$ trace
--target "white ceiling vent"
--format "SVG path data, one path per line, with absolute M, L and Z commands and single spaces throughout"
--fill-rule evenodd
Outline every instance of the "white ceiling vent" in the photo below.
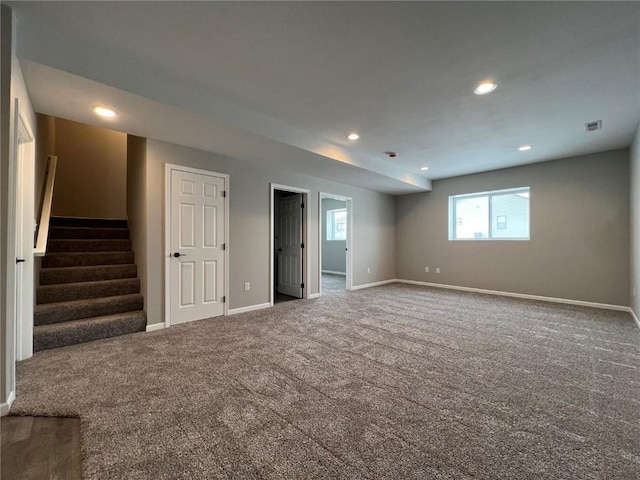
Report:
M 585 123 L 585 132 L 589 132 L 601 129 L 602 127 L 602 122 L 603 121 L 600 120 L 596 121 Z

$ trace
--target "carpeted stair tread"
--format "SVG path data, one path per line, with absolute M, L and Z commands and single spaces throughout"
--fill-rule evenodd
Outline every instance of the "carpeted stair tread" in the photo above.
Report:
M 61 323 L 34 327 L 34 351 L 38 351 L 92 341 L 127 334 L 144 331 L 146 327 L 146 315 L 144 311 L 129 312 Z
M 135 264 L 126 264 L 124 265 L 106 265 L 88 266 L 72 267 L 44 268 L 40 270 L 40 286 L 84 282 L 90 282 L 123 278 L 137 278 L 137 268 Z
M 75 320 L 84 319 L 91 317 L 102 316 L 127 312 L 142 310 L 144 302 L 142 294 L 128 294 L 115 296 L 53 303 L 37 305 L 34 310 L 34 324 L 38 326 Z
M 77 227 L 100 228 L 128 228 L 128 223 L 126 219 L 110 219 L 88 218 L 62 217 L 52 217 L 50 221 L 50 227 Z
M 101 265 L 130 264 L 134 263 L 134 256 L 132 251 L 113 251 L 111 252 L 96 252 L 52 253 L 48 253 L 42 259 L 42 268 L 48 268 L 80 266 Z
M 51 227 L 49 231 L 49 239 L 129 239 L 129 230 L 126 228 L 112 228 L 78 227 Z
M 84 252 L 82 253 L 98 252 L 131 251 L 131 241 L 127 239 L 56 239 L 48 241 L 47 252 L 54 253 L 61 253 Z
M 40 286 L 37 290 L 37 304 L 43 304 L 70 301 L 94 298 L 115 296 L 135 293 L 139 293 L 140 289 L 140 281 L 136 278 L 129 278 L 127 279 L 119 279 L 88 282 L 83 282 L 54 285 Z

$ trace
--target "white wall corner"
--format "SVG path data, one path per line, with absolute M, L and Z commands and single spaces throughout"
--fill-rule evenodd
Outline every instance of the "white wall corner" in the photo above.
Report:
M 258 304 L 249 306 L 232 309 L 229 309 L 228 314 L 230 315 L 234 315 L 236 314 L 249 312 L 262 309 L 271 307 L 271 305 L 268 301 L 267 303 Z
M 630 306 L 628 310 L 632 317 L 637 327 L 640 329 L 640 320 L 634 311 Z
M 159 323 L 157 323 L 149 325 L 146 326 L 146 332 L 150 332 L 160 330 L 166 328 L 166 324 L 163 322 Z
M 354 285 L 351 290 L 357 290 L 379 286 L 397 282 L 400 280 L 394 279 L 388 279 L 390 280 L 385 280 L 377 282 L 366 284 L 358 285 Z
M 7 401 L 1 404 L 0 405 L 0 416 L 7 416 L 13 403 L 15 399 L 15 392 L 11 391 L 8 396 Z

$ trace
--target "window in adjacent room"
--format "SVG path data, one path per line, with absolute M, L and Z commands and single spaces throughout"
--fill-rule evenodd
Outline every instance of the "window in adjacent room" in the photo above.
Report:
M 346 240 L 346 224 L 347 216 L 346 209 L 327 210 L 327 240 Z
M 449 240 L 529 240 L 530 231 L 529 201 L 530 193 L 530 187 L 518 188 L 452 196 L 449 197 Z

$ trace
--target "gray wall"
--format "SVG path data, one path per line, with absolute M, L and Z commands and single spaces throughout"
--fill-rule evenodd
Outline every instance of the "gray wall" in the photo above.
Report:
M 148 324 L 164 321 L 164 171 L 166 163 L 204 169 L 230 175 L 230 309 L 266 303 L 269 301 L 268 281 L 269 277 L 269 240 L 270 230 L 269 209 L 270 182 L 312 190 L 308 197 L 307 213 L 309 220 L 308 242 L 311 275 L 309 293 L 318 293 L 318 191 L 328 191 L 353 198 L 354 219 L 354 286 L 395 278 L 394 200 L 391 196 L 331 181 L 290 173 L 229 158 L 198 150 L 148 139 L 147 143 L 146 202 L 148 231 L 146 256 L 147 274 L 147 304 Z M 245 292 L 243 286 L 246 281 L 251 282 L 251 291 Z M 371 267 L 371 273 L 367 275 L 367 267 Z
M 631 149 L 631 180 L 630 184 L 631 192 L 631 213 L 630 217 L 631 231 L 631 291 L 630 296 L 631 302 L 631 306 L 637 318 L 640 318 L 640 126 L 639 124 Z
M 322 270 L 325 271 L 346 273 L 346 240 L 327 240 L 327 219 L 326 215 L 328 210 L 346 208 L 346 202 L 338 200 L 326 198 L 322 200 L 322 214 L 321 218 L 322 222 Z
M 15 238 L 8 232 L 14 232 L 16 215 L 14 206 L 15 196 L 15 167 L 13 147 L 15 127 L 15 99 L 19 100 L 21 116 L 33 134 L 37 136 L 37 127 L 36 116 L 29 97 L 19 63 L 15 53 L 16 47 L 16 21 L 10 8 L 2 4 L 1 9 L 0 69 L 1 73 L 1 93 L 0 100 L 2 105 L 0 163 L 0 279 L 0 339 L 3 343 L 1 350 L 2 365 L 0 391 L 0 402 L 6 402 L 14 379 L 14 365 L 10 359 L 15 358 L 14 325 L 15 303 L 14 299 L 15 269 Z
M 58 161 L 52 211 L 53 215 L 60 216 L 106 218 L 126 218 L 126 174 L 127 134 L 57 118 L 55 118 L 55 153 L 58 157 Z
M 629 305 L 629 151 L 625 149 L 484 173 L 435 181 L 432 192 L 396 197 L 396 263 L 398 278 L 469 287 L 619 305 Z M 448 196 L 453 195 L 494 190 L 522 186 L 531 186 L 531 222 L 530 241 L 448 241 Z M 430 273 L 424 273 L 424 266 L 430 266 Z M 441 274 L 435 274 L 435 267 L 441 267 Z
M 146 195 L 146 139 L 128 134 L 127 139 L 127 215 L 131 241 L 139 278 L 141 282 L 141 292 L 146 299 L 147 293 L 147 273 L 146 254 L 147 232 L 147 220 L 145 199 Z
M 11 382 L 10 378 L 12 367 L 7 363 L 8 343 L 11 325 L 8 320 L 6 307 L 7 249 L 8 189 L 9 177 L 8 172 L 10 160 L 9 146 L 10 142 L 10 111 L 9 107 L 11 99 L 11 39 L 12 31 L 11 8 L 1 4 L 0 51 L 0 104 L 2 105 L 0 121 L 0 267 L 0 340 L 2 344 L 0 359 L 1 363 L 0 403 L 5 403 L 9 394 Z

